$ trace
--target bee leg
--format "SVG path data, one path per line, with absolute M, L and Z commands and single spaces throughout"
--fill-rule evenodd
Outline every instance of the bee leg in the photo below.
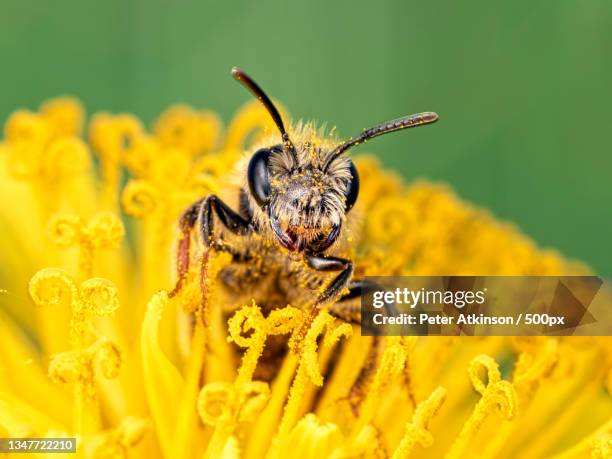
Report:
M 177 294 L 184 282 L 189 266 L 190 234 L 199 217 L 200 227 L 205 245 L 215 249 L 229 252 L 236 258 L 240 258 L 240 254 L 233 250 L 220 239 L 215 239 L 214 232 L 214 215 L 215 213 L 225 228 L 235 234 L 247 234 L 253 230 L 251 223 L 235 212 L 215 195 L 210 195 L 204 199 L 197 201 L 186 210 L 181 217 L 179 223 L 181 234 L 178 246 L 177 257 L 178 279 L 176 285 L 168 296 L 173 296 Z
M 204 298 L 206 294 L 205 281 L 207 273 L 206 270 L 209 254 L 209 250 L 215 250 L 224 251 L 230 253 L 236 261 L 243 261 L 248 259 L 248 254 L 243 254 L 226 244 L 222 237 L 215 235 L 214 228 L 214 216 L 216 215 L 224 227 L 232 233 L 238 235 L 245 235 L 253 231 L 252 223 L 244 218 L 233 210 L 215 195 L 209 195 L 203 202 L 200 208 L 200 229 L 204 243 L 209 249 L 205 252 L 202 264 L 200 280 L 202 293 Z
M 245 235 L 253 231 L 253 227 L 251 223 L 231 208 L 215 195 L 209 195 L 203 202 L 200 208 L 200 228 L 205 244 L 214 248 L 222 250 L 225 245 L 220 239 L 215 239 L 214 230 L 214 214 L 218 217 L 224 227 L 234 234 L 239 235 Z
M 355 417 L 358 417 L 360 406 L 366 396 L 369 385 L 374 375 L 379 362 L 381 351 L 381 338 L 378 336 L 373 336 L 369 349 L 364 362 L 355 381 L 349 390 L 348 399 L 352 411 Z
M 302 326 L 298 334 L 299 336 L 304 337 L 313 321 L 321 311 L 323 305 L 331 301 L 340 294 L 347 286 L 353 273 L 353 263 L 349 260 L 337 257 L 327 257 L 309 254 L 306 257 L 306 261 L 311 268 L 317 271 L 327 272 L 332 271 L 341 271 L 331 282 L 319 296 L 308 317 Z
M 324 272 L 335 271 L 341 271 L 331 282 L 320 295 L 316 303 L 317 306 L 322 305 L 329 302 L 341 294 L 344 289 L 348 286 L 353 272 L 353 263 L 349 260 L 336 257 L 326 257 L 315 255 L 307 255 L 306 260 L 309 266 L 315 270 Z
M 180 217 L 179 224 L 180 233 L 177 250 L 177 281 L 175 286 L 169 294 L 170 297 L 175 296 L 180 290 L 184 282 L 189 266 L 190 257 L 189 252 L 191 239 L 190 234 L 197 220 L 203 200 L 199 200 L 191 205 Z

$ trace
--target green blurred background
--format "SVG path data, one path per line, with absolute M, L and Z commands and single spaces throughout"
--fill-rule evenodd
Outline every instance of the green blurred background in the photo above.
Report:
M 512 220 L 539 243 L 590 263 L 602 275 L 612 275 L 612 4 L 611 0 L 565 0 L 449 1 L 277 1 L 175 2 L 165 1 L 3 0 L 0 18 L 0 122 L 17 107 L 36 107 L 44 99 L 69 93 L 83 100 L 89 112 L 101 110 L 134 112 L 148 123 L 171 103 L 183 102 L 217 111 L 227 120 L 250 96 L 229 77 L 230 66 L 239 65 L 250 72 L 274 98 L 283 101 L 295 118 L 317 119 L 338 126 L 340 135 L 348 137 L 375 123 L 416 111 L 436 110 L 442 121 L 432 127 L 390 135 L 368 144 L 366 148 L 379 154 L 384 164 L 409 178 L 422 177 L 451 183 L 462 197 L 491 209 L 498 217 Z

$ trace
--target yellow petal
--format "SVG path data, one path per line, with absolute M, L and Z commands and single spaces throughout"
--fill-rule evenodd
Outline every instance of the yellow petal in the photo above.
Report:
M 144 379 L 144 384 L 149 405 L 164 456 L 169 458 L 173 457 L 175 428 L 177 424 L 177 409 L 180 405 L 184 386 L 182 377 L 177 369 L 167 357 L 161 348 L 158 338 L 158 331 L 159 323 L 163 309 L 168 303 L 168 295 L 163 291 L 155 294 L 148 305 L 141 332 L 141 350 Z
M 7 392 L 0 391 L 0 428 L 6 431 L 9 437 L 42 436 L 49 430 L 66 431 L 63 425 L 41 412 L 33 406 L 26 403 L 17 397 Z
M 49 417 L 55 419 L 57 423 L 70 426 L 71 412 L 71 401 L 67 393 L 62 391 L 49 380 L 38 355 L 24 336 L 19 334 L 13 325 L 5 318 L 0 315 L 0 347 L 3 351 L 0 355 L 0 390 L 9 391 L 12 395 L 33 406 L 39 411 Z

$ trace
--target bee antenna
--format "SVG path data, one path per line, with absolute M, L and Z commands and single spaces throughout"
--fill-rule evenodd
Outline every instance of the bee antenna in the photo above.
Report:
M 338 146 L 330 153 L 324 167 L 325 170 L 336 156 L 355 146 L 365 142 L 370 139 L 384 134 L 404 129 L 433 123 L 438 120 L 438 115 L 433 112 L 423 112 L 416 114 L 410 115 L 383 123 L 379 125 L 365 130 L 358 136 L 349 140 Z
M 281 134 L 284 148 L 291 153 L 296 164 L 298 163 L 295 148 L 289 137 L 288 133 L 286 132 L 282 118 L 279 112 L 271 100 L 257 83 L 242 70 L 237 67 L 233 67 L 231 71 L 232 76 L 245 87 L 262 103 L 269 113 Z

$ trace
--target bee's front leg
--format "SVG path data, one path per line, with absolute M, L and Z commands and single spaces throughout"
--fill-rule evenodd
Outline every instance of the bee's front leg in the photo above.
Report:
M 347 259 L 336 257 L 327 257 L 316 255 L 307 255 L 306 260 L 309 266 L 313 269 L 317 271 L 327 272 L 332 271 L 341 271 L 327 286 L 319 296 L 314 307 L 319 307 L 331 301 L 340 295 L 344 289 L 348 286 L 353 273 L 353 263 Z
M 309 267 L 317 271 L 323 272 L 340 271 L 338 275 L 328 284 L 319 296 L 311 310 L 309 317 L 307 317 L 298 333 L 299 340 L 303 340 L 306 335 L 311 324 L 321 311 L 323 306 L 333 300 L 340 295 L 349 283 L 353 273 L 353 263 L 347 259 L 336 257 L 328 257 L 312 254 L 306 254 L 305 259 Z
M 214 215 L 217 216 L 225 228 L 234 234 L 239 235 L 245 235 L 253 231 L 253 227 L 251 223 L 236 212 L 215 195 L 209 195 L 202 203 L 200 209 L 200 228 L 203 238 L 205 244 L 214 248 L 222 250 L 226 246 L 220 238 L 216 240 L 214 232 Z
M 200 228 L 205 245 L 212 248 L 229 252 L 236 258 L 240 258 L 240 254 L 227 245 L 221 238 L 217 238 L 214 233 L 214 214 L 218 217 L 224 227 L 234 234 L 244 235 L 254 231 L 251 222 L 235 212 L 226 204 L 215 195 L 211 195 L 191 205 L 181 216 L 179 224 L 181 232 L 177 252 L 177 262 L 178 276 L 177 283 L 169 296 L 175 296 L 181 288 L 189 268 L 190 257 L 189 253 L 191 232 L 197 221 L 200 220 Z

